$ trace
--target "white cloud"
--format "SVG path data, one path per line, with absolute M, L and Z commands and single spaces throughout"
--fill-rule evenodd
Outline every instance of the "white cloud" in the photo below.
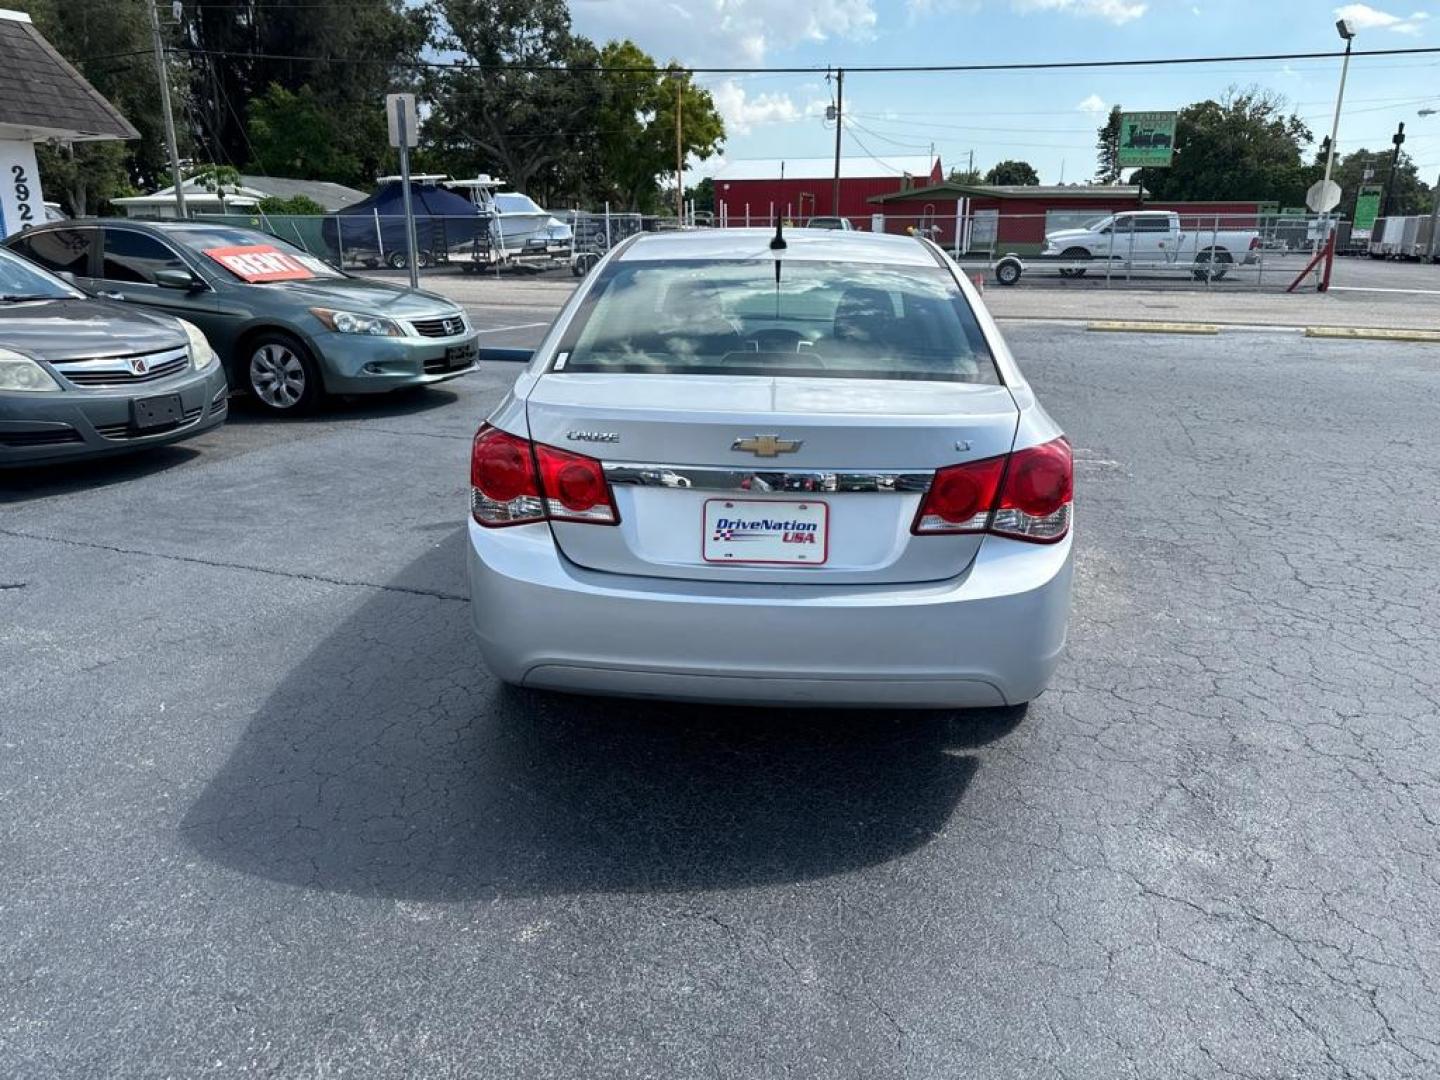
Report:
M 787 93 L 764 93 L 751 97 L 736 79 L 726 79 L 709 87 L 717 109 L 724 118 L 727 134 L 747 134 L 757 125 L 794 122 L 806 114 Z
M 1109 107 L 1098 94 L 1092 93 L 1076 105 L 1077 110 L 1089 114 L 1096 115 L 1109 112 Z
M 1078 16 L 1100 18 L 1118 25 L 1140 18 L 1147 12 L 1148 4 L 1139 0 L 1012 0 L 1012 6 L 1019 12 L 1042 11 L 1061 12 Z
M 668 0 L 661 16 L 654 5 L 628 0 L 572 0 L 571 11 L 575 30 L 599 41 L 628 37 L 661 62 L 673 58 L 692 64 L 758 64 L 770 55 L 805 41 L 818 42 L 834 39 L 866 40 L 873 37 L 877 21 L 873 0 Z
M 982 6 L 981 0 L 907 0 L 907 9 L 911 20 L 939 14 L 952 15 L 973 15 L 978 13 Z
M 1406 16 L 1402 16 L 1379 10 L 1363 3 L 1350 3 L 1335 9 L 1336 18 L 1350 20 L 1357 30 L 1384 29 L 1407 35 L 1418 35 L 1429 16 L 1426 12 L 1418 11 Z

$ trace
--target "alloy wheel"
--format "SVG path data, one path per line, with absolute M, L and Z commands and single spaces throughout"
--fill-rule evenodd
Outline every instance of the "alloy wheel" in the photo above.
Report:
M 265 404 L 276 409 L 291 409 L 300 401 L 306 389 L 306 373 L 300 358 L 290 349 L 281 344 L 271 343 L 260 347 L 251 355 L 249 376 L 252 389 Z

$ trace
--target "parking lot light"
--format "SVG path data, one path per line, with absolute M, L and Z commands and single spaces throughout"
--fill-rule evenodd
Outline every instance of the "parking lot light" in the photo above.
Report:
M 1345 42 L 1345 50 L 1337 99 L 1326 156 L 1324 179 L 1327 185 L 1331 178 L 1344 91 L 1353 42 L 1356 32 L 1353 21 L 1341 19 L 1335 23 L 1338 34 Z

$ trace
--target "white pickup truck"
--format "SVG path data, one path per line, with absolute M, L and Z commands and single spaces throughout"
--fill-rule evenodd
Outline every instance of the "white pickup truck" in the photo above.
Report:
M 1118 213 L 1098 220 L 1083 228 L 1047 232 L 1043 258 L 1068 264 L 1060 269 L 1061 276 L 1080 277 L 1086 268 L 1074 264 L 1092 261 L 1107 262 L 1139 268 L 1150 266 L 1190 266 L 1197 280 L 1220 280 L 1234 263 L 1253 263 L 1259 256 L 1260 241 L 1258 231 L 1208 227 L 1183 230 L 1178 212 L 1157 210 Z

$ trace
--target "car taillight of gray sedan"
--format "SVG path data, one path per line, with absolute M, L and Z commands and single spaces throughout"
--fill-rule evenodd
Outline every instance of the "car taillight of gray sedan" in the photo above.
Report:
M 566 691 L 728 702 L 941 708 L 1022 704 L 1044 691 L 1067 633 L 1072 561 L 1072 463 L 1069 443 L 1033 396 L 981 303 L 939 248 L 924 240 L 865 233 L 729 231 L 640 236 L 608 255 L 559 316 L 516 385 L 473 440 L 468 560 L 473 618 L 484 660 L 507 683 Z

